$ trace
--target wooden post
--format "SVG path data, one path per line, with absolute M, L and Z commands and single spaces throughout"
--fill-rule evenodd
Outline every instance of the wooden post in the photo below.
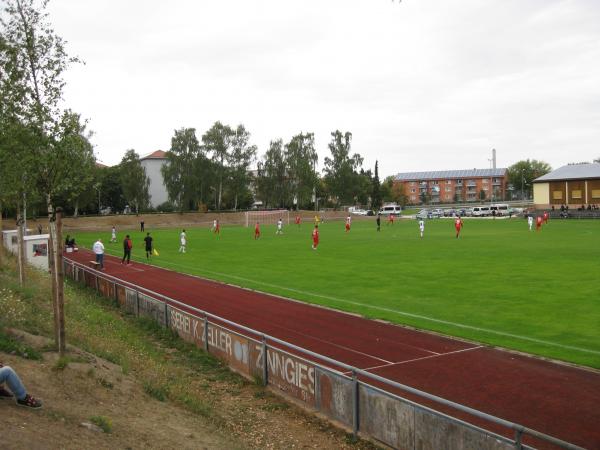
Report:
M 54 210 L 50 201 L 50 197 L 48 196 L 47 204 L 48 206 L 48 217 L 49 223 L 48 228 L 49 238 L 48 245 L 49 257 L 48 261 L 51 280 L 51 297 L 53 310 L 54 324 L 54 335 L 56 350 L 59 351 L 60 347 L 59 316 L 57 298 L 56 267 L 55 268 L 56 260 L 55 252 L 56 248 L 56 232 Z
M 0 267 L 2 267 L 4 262 L 4 257 L 3 259 L 4 253 L 4 246 L 3 237 L 4 235 L 2 234 L 3 228 L 2 204 L 0 200 Z
M 56 249 L 55 253 L 56 257 L 55 265 L 56 281 L 56 293 L 58 333 L 58 347 L 59 355 L 63 356 L 66 348 L 65 339 L 64 297 L 64 278 L 63 255 L 62 226 L 62 208 L 58 207 L 56 211 Z
M 20 210 L 20 207 L 18 207 L 17 214 L 17 259 L 19 278 L 19 282 L 22 287 L 25 282 L 25 266 L 24 257 L 25 259 L 24 250 L 24 245 L 23 236 L 24 238 L 23 229 L 23 221 Z

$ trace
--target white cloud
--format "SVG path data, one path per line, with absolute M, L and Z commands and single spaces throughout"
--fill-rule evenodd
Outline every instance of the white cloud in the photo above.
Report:
M 600 3 L 590 0 L 502 0 L 449 2 L 444 0 L 405 0 L 401 3 L 384 0 L 340 0 L 295 2 L 226 0 L 221 2 L 101 1 L 53 0 L 50 5 L 55 30 L 69 41 L 69 49 L 88 63 L 68 72 L 67 103 L 89 119 L 99 159 L 116 164 L 126 149 L 134 148 L 143 155 L 159 148 L 168 149 L 174 128 L 195 126 L 199 136 L 217 120 L 230 124 L 245 123 L 262 155 L 271 139 L 288 138 L 299 131 L 314 131 L 321 161 L 326 155 L 330 131 L 340 128 L 354 133 L 353 148 L 365 157 L 365 165 L 372 168 L 378 158 L 383 176 L 402 171 L 487 167 L 492 147 L 498 150 L 498 165 L 506 166 L 524 157 L 543 159 L 556 167 L 573 160 L 590 160 L 599 155 L 600 114 Z

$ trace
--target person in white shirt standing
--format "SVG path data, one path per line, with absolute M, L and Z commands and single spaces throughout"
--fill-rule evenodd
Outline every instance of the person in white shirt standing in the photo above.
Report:
M 180 234 L 180 245 L 179 252 L 184 253 L 186 253 L 186 246 L 187 242 L 186 237 L 186 232 L 184 228 Z
M 115 243 L 117 242 L 116 229 L 114 225 L 112 228 L 111 241 L 111 243 Z
M 420 219 L 418 223 L 420 232 L 420 237 L 423 238 L 424 234 L 424 232 L 425 224 L 423 219 Z
M 532 231 L 533 223 L 533 217 L 532 215 L 528 215 L 527 222 L 528 220 L 529 231 Z
M 277 223 L 277 229 L 276 234 L 281 234 L 283 233 L 282 229 L 283 223 L 282 219 L 280 218 Z
M 96 259 L 96 263 L 100 263 L 100 270 L 104 270 L 103 260 L 104 258 L 104 246 L 100 238 L 94 243 L 93 248 L 93 252 L 95 253 Z

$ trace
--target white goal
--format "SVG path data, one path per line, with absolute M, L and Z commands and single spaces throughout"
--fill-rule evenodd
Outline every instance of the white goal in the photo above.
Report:
M 245 212 L 245 226 L 247 227 L 254 226 L 258 222 L 262 225 L 276 224 L 280 218 L 283 220 L 284 224 L 289 225 L 290 221 L 289 211 L 284 209 L 280 210 L 251 211 Z

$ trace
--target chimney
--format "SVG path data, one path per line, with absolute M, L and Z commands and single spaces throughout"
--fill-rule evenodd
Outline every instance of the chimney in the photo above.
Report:
M 493 169 L 496 169 L 496 150 L 494 149 L 492 149 L 492 157 L 493 163 L 492 161 L 493 167 Z

